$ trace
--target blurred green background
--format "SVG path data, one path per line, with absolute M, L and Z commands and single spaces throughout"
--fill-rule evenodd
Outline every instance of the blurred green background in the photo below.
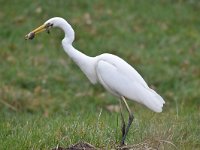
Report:
M 110 149 L 116 146 L 119 142 L 121 137 L 120 124 L 120 116 L 118 110 L 118 100 L 107 92 L 99 85 L 92 86 L 81 71 L 65 53 L 62 48 L 61 41 L 64 35 L 60 29 L 53 29 L 50 35 L 43 33 L 31 41 L 25 41 L 24 36 L 33 29 L 44 23 L 47 19 L 57 16 L 65 18 L 74 28 L 76 36 L 73 46 L 87 55 L 95 56 L 105 52 L 116 54 L 133 66 L 143 77 L 150 87 L 154 88 L 166 101 L 163 113 L 157 114 L 138 104 L 130 102 L 129 103 L 135 115 L 135 119 L 131 127 L 126 143 L 135 144 L 148 140 L 152 145 L 159 141 L 168 141 L 162 143 L 160 148 L 173 149 L 172 143 L 179 149 L 196 149 L 200 148 L 200 55 L 200 0 L 148 0 L 106 1 L 88 0 L 82 1 L 78 0 L 36 1 L 15 0 L 11 1 L 0 0 L 0 124 L 0 149 L 48 149 L 58 146 L 67 146 L 79 141 L 87 141 L 98 147 Z

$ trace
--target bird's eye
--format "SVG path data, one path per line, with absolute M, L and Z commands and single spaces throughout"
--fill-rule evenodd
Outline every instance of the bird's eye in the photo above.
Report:
M 45 28 L 48 34 L 50 33 L 50 28 L 54 26 L 53 25 L 52 23 L 47 23 L 45 26 Z
M 50 23 L 50 27 L 53 27 L 53 23 Z
M 51 23 L 47 23 L 45 27 L 48 29 L 48 28 L 53 27 L 53 24 Z

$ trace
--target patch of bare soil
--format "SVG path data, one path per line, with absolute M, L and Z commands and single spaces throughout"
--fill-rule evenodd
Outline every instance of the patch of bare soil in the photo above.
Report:
M 177 149 L 175 145 L 169 141 L 161 140 L 147 140 L 137 144 L 131 145 L 116 146 L 115 148 L 112 148 L 112 150 L 155 150 L 174 149 L 176 150 Z M 59 147 L 54 148 L 51 150 L 104 150 L 101 148 L 97 148 L 94 146 L 86 142 L 81 142 L 74 144 L 67 148 Z
M 69 146 L 71 147 L 66 148 L 60 147 L 54 148 L 51 150 L 98 150 L 98 148 L 96 148 L 92 145 L 88 143 L 84 142 L 80 142 L 78 143 L 77 143 L 73 145 Z

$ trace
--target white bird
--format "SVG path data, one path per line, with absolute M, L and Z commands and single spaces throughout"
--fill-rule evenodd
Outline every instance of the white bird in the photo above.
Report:
M 125 99 L 126 98 L 130 100 L 135 101 L 144 105 L 150 109 L 155 112 L 162 112 L 162 107 L 165 102 L 161 96 L 156 93 L 153 89 L 149 88 L 147 84 L 138 72 L 130 65 L 125 61 L 119 57 L 115 55 L 106 53 L 95 57 L 91 57 L 86 55 L 74 48 L 72 44 L 75 38 L 75 33 L 71 26 L 65 19 L 59 17 L 55 17 L 48 20 L 42 25 L 29 33 L 24 37 L 27 39 L 33 39 L 36 34 L 43 31 L 49 31 L 52 27 L 56 27 L 60 28 L 64 31 L 65 35 L 64 39 L 62 41 L 62 45 L 65 51 L 69 56 L 80 68 L 90 81 L 93 84 L 99 83 L 108 91 L 113 95 L 120 99 L 120 110 L 122 121 L 122 137 L 121 144 L 123 145 L 130 126 L 132 122 L 134 117 Z M 129 114 L 129 118 L 127 126 L 125 124 L 124 118 L 122 114 L 122 102 L 124 103 Z

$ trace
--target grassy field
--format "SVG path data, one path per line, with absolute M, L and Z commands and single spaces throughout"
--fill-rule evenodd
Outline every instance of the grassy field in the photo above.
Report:
M 189 150 L 200 149 L 200 33 L 200 1 L 196 0 L 157 0 L 99 1 L 95 0 L 75 1 L 60 0 L 56 1 L 34 1 L 16 0 L 10 1 L 0 0 L 0 117 L 0 149 L 5 150 L 18 149 L 50 149 L 59 145 L 65 147 L 80 141 L 85 141 L 104 149 L 115 148 L 121 139 L 120 120 L 120 114 L 107 106 L 118 106 L 118 100 L 107 92 L 99 85 L 92 86 L 80 70 L 64 52 L 60 43 L 64 34 L 58 29 L 53 29 L 50 35 L 44 33 L 31 41 L 24 41 L 24 35 L 48 19 L 55 16 L 61 16 L 70 22 L 76 33 L 75 47 L 90 56 L 95 56 L 105 52 L 113 53 L 121 57 L 131 64 L 144 78 L 148 84 L 156 90 L 165 100 L 166 104 L 162 113 L 157 114 L 138 104 L 130 102 L 129 103 L 135 115 L 135 119 L 130 129 L 126 142 L 130 145 L 141 143 L 147 143 L 155 148 L 160 143 L 158 149 L 174 149 Z

